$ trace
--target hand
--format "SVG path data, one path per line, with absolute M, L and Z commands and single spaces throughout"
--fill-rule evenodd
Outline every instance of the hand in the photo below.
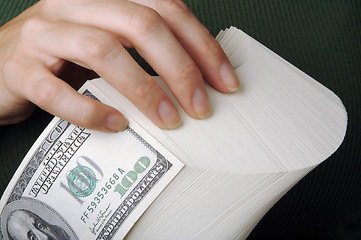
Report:
M 214 87 L 221 92 L 233 92 L 239 88 L 239 82 L 226 56 L 217 42 L 191 12 L 182 1 L 178 0 L 42 0 L 4 26 L 0 30 L 0 124 L 12 124 L 27 118 L 31 113 L 35 104 L 47 111 L 74 124 L 101 131 L 119 131 L 125 129 L 127 121 L 117 110 L 80 94 L 57 76 L 68 61 L 93 70 L 129 99 L 160 128 L 171 129 L 179 125 L 181 120 L 170 99 L 144 70 L 137 64 L 124 47 L 134 47 L 165 81 L 183 108 L 191 117 L 200 119 L 209 116 L 211 109 L 202 76 Z

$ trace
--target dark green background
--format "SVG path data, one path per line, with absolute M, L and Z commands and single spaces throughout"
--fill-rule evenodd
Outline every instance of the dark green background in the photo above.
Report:
M 361 140 L 361 81 L 361 1 L 333 0 L 304 0 L 300 1 L 282 0 L 238 0 L 187 0 L 187 4 L 204 25 L 215 35 L 222 29 L 233 25 L 241 29 L 336 93 L 342 100 L 348 112 L 348 130 L 344 141 L 339 150 L 307 176 L 282 198 L 266 215 L 251 234 L 249 239 L 361 239 Z M 37 137 L 52 117 L 38 108 L 31 118 L 18 125 L 0 127 L 0 192 L 2 193 L 20 162 Z M 36 1 L 0 0 L 0 25 L 4 24 Z M 147 71 L 152 71 L 139 57 L 134 56 Z

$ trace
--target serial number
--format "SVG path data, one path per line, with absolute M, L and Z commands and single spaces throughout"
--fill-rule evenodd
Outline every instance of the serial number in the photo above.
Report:
M 120 178 L 118 174 L 116 173 L 114 173 L 98 192 L 97 191 L 96 195 L 86 208 L 86 209 L 81 217 L 81 221 L 85 223 L 91 214 L 94 213 L 94 212 L 97 207 L 102 201 L 104 198 L 109 192 L 113 187 L 119 178 Z M 119 169 L 119 170 L 122 174 L 121 169 Z

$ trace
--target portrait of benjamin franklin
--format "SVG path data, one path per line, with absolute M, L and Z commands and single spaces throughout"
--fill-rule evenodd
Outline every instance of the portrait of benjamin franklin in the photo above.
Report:
M 71 238 L 69 236 L 64 229 L 58 226 L 50 224 L 43 219 L 37 215 L 27 210 L 23 209 L 19 209 L 10 213 L 7 220 L 7 228 L 6 230 L 10 240 L 40 240 L 44 239 L 51 240 L 67 240 Z
M 0 215 L 1 231 L 5 240 L 77 240 L 79 239 L 72 228 L 62 216 L 47 204 L 34 199 L 22 198 L 22 199 L 14 201 L 6 205 Z

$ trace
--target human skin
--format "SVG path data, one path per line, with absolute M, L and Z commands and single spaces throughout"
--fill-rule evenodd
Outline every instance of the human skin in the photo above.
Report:
M 204 79 L 220 92 L 229 93 L 238 90 L 239 82 L 230 62 L 217 42 L 208 31 L 196 18 L 182 1 L 176 0 L 42 0 L 5 25 L 0 30 L 0 125 L 17 123 L 27 118 L 31 113 L 36 105 L 45 110 L 76 125 L 91 129 L 110 132 L 120 131 L 126 129 L 127 121 L 122 114 L 115 109 L 80 94 L 58 76 L 70 61 L 85 68 L 93 70 L 132 102 L 151 120 L 162 129 L 172 129 L 180 125 L 181 121 L 179 114 L 169 98 L 154 81 L 151 76 L 144 71 L 126 51 L 125 47 L 134 47 L 140 54 L 164 80 L 184 110 L 193 118 L 201 119 L 210 115 L 211 109 L 205 87 Z

